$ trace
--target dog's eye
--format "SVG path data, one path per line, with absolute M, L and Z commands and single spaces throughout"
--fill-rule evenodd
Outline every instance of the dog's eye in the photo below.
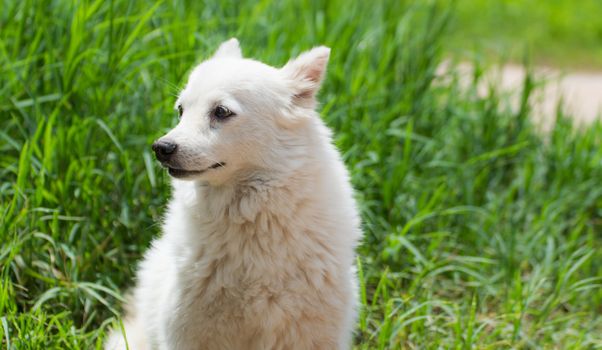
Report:
M 183 108 L 181 104 L 177 106 L 178 116 L 179 117 L 181 117 L 183 114 Z
M 223 120 L 235 114 L 226 107 L 221 105 L 218 105 L 213 111 L 212 115 L 219 120 Z

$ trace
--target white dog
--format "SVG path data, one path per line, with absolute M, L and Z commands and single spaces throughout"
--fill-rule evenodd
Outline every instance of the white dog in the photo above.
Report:
M 138 271 L 138 281 L 124 321 L 125 333 L 113 331 L 106 345 L 106 349 L 126 349 L 126 338 L 130 349 L 349 349 L 355 320 L 356 278 L 353 268 L 355 247 L 361 237 L 360 222 L 347 172 L 331 140 L 331 133 L 315 112 L 317 92 L 325 72 L 330 50 L 325 47 L 313 48 L 279 69 L 242 57 L 236 38 L 222 43 L 215 55 L 194 69 L 176 104 L 181 120 L 176 127 L 152 145 L 157 157 L 173 178 L 173 193 L 163 227 L 163 235 L 153 243 Z

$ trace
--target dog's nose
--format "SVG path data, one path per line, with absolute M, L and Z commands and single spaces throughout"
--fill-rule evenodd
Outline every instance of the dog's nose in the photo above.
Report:
M 169 141 L 162 140 L 158 140 L 153 143 L 152 148 L 155 153 L 158 160 L 162 162 L 168 161 L 175 152 L 177 148 L 177 144 Z

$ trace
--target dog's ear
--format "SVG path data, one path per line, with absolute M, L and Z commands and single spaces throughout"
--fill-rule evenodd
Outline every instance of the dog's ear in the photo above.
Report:
M 242 53 L 239 44 L 238 40 L 236 38 L 232 38 L 223 42 L 219 47 L 213 56 L 214 57 L 227 57 L 242 58 Z
M 304 107 L 312 108 L 315 104 L 315 96 L 321 85 L 323 79 L 330 54 L 330 48 L 324 46 L 320 46 L 303 53 L 296 58 L 291 60 L 282 68 L 282 72 L 292 81 L 291 87 L 294 91 L 294 102 Z

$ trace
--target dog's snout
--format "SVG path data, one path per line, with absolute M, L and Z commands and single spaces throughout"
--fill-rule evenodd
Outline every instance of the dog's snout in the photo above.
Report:
M 177 148 L 177 144 L 170 141 L 162 140 L 158 140 L 153 143 L 152 148 L 155 153 L 158 160 L 162 162 L 168 161 L 175 152 Z

